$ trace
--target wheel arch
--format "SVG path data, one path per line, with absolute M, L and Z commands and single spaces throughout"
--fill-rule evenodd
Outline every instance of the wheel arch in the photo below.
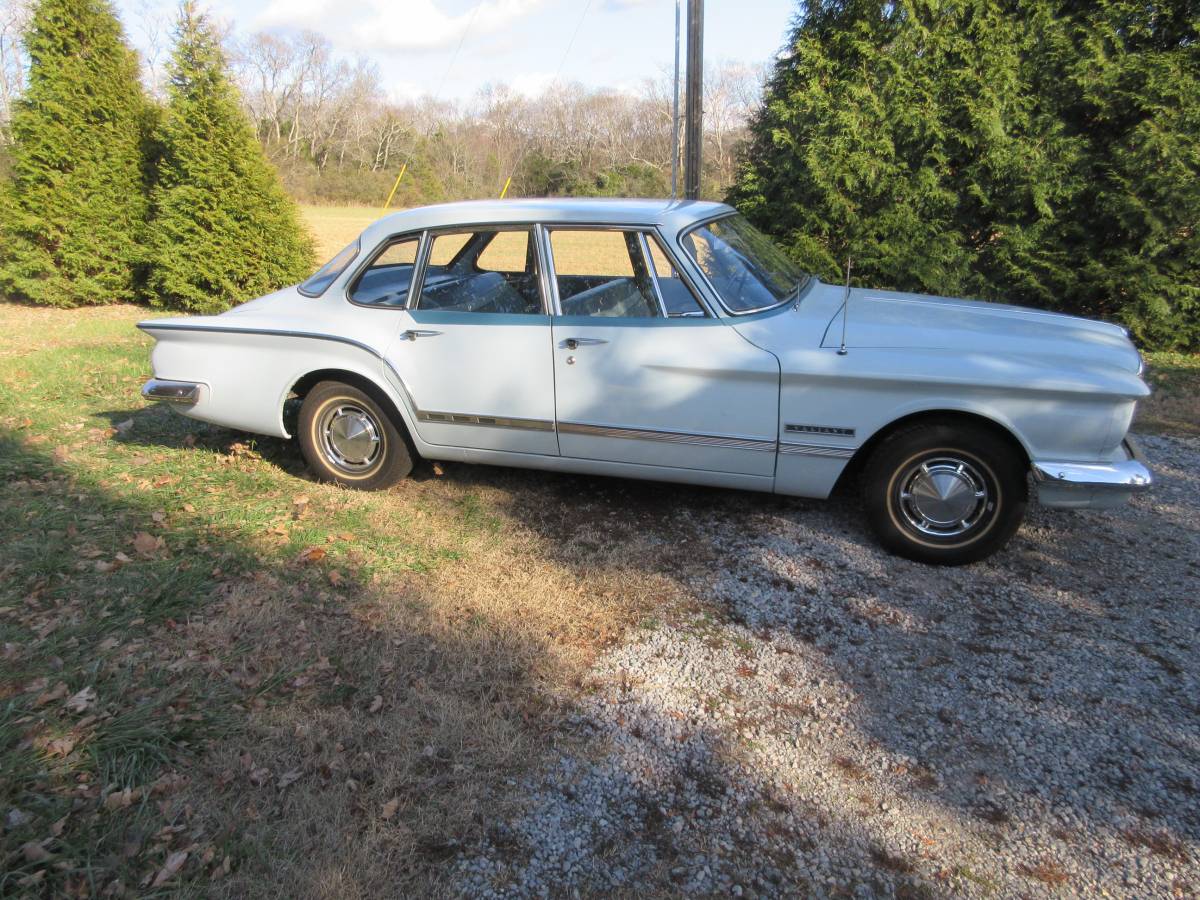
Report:
M 1027 467 L 1032 459 L 1028 448 L 1010 425 L 977 411 L 947 408 L 913 411 L 878 428 L 857 450 L 839 477 L 834 489 L 836 491 L 856 482 L 864 466 L 877 447 L 895 433 L 913 425 L 938 423 L 965 424 L 981 428 L 993 434 L 1015 452 Z
M 417 452 L 409 425 L 400 406 L 379 383 L 361 373 L 339 368 L 324 368 L 308 372 L 295 381 L 285 395 L 282 412 L 283 423 L 289 434 L 295 435 L 300 404 L 311 389 L 321 382 L 330 381 L 340 382 L 361 390 L 377 402 L 390 417 L 404 439 L 415 459 Z

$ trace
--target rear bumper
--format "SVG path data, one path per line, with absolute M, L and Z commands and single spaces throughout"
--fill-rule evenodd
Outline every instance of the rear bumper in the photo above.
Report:
M 141 393 L 144 399 L 151 401 L 166 402 L 183 405 L 193 405 L 199 401 L 201 394 L 201 385 L 197 383 L 167 380 L 152 379 L 143 386 Z
M 1032 470 L 1037 489 L 1039 501 L 1042 505 L 1059 508 L 1113 508 L 1126 502 L 1133 494 L 1147 489 L 1153 485 L 1153 476 L 1138 445 L 1132 437 L 1126 437 L 1117 459 L 1108 463 L 1083 464 L 1052 461 L 1033 461 Z

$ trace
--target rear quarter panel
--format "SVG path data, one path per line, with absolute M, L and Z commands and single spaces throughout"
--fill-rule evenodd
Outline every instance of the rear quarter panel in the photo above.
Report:
M 142 325 L 156 340 L 151 359 L 155 378 L 202 383 L 200 400 L 193 406 L 179 410 L 189 417 L 235 429 L 280 437 L 290 437 L 283 421 L 283 406 L 289 392 L 301 377 L 316 370 L 328 368 L 353 372 L 383 387 L 389 384 L 384 377 L 382 362 L 367 351 L 343 342 L 276 334 L 243 333 L 215 330 L 219 327 L 245 326 L 249 323 L 229 321 L 213 324 L 208 329 L 200 321 L 188 322 L 188 330 L 169 330 L 169 324 L 156 320 Z M 402 412 L 404 404 L 394 389 L 385 388 Z

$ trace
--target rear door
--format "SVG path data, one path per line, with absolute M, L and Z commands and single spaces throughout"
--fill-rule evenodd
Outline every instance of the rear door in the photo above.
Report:
M 752 345 L 700 304 L 653 234 L 633 229 L 551 227 L 547 229 L 553 288 L 559 313 L 553 319 L 553 351 L 559 445 L 562 456 L 762 476 L 774 475 L 780 369 L 773 355 Z
M 399 332 L 386 352 L 387 360 L 402 379 L 416 410 L 416 429 L 427 443 L 446 446 L 554 455 L 559 454 L 554 427 L 554 384 L 550 342 L 551 322 L 541 288 L 536 240 L 530 228 L 474 228 L 426 235 L 423 262 L 415 267 L 416 282 L 410 292 L 406 281 L 398 290 L 373 262 L 350 292 L 354 303 L 401 306 Z M 377 260 L 389 260 L 397 255 L 388 249 Z

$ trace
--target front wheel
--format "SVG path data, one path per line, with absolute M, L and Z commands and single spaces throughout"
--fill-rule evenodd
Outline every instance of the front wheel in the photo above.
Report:
M 388 414 L 376 400 L 358 388 L 340 382 L 326 381 L 315 385 L 306 396 L 300 410 L 298 434 L 303 456 L 319 479 L 362 490 L 381 490 L 395 484 L 409 474 L 413 467 L 412 459 L 403 437 Z
M 863 498 L 870 525 L 886 549 L 919 562 L 957 566 L 986 558 L 1004 546 L 1020 526 L 1027 503 L 1027 485 L 1024 461 L 1010 444 L 982 428 L 944 424 L 926 424 L 904 429 L 886 439 L 872 454 L 864 471 Z

